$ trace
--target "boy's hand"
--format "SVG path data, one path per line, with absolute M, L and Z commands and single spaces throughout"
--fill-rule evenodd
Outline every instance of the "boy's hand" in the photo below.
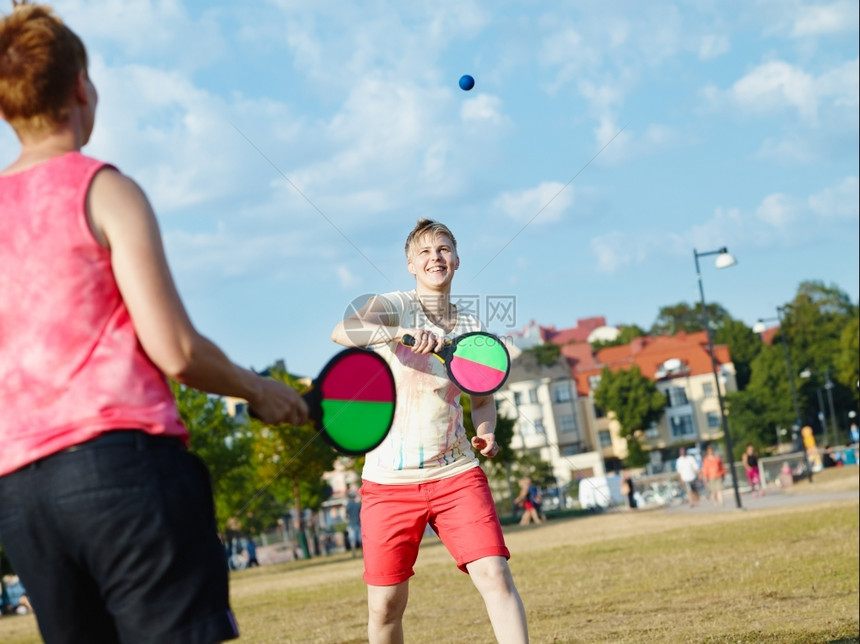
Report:
M 488 433 L 483 435 L 472 437 L 471 442 L 472 446 L 476 449 L 483 455 L 488 458 L 493 458 L 499 453 L 499 447 L 495 440 L 494 433 Z

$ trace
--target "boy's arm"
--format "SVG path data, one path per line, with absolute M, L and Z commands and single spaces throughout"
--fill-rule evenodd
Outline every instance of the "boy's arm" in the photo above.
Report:
M 384 299 L 378 296 L 373 296 L 368 301 L 359 311 L 349 316 L 337 324 L 332 332 L 331 338 L 335 343 L 348 347 L 357 347 L 361 348 L 400 340 L 407 331 L 398 325 L 395 314 L 393 315 Z
M 405 334 L 411 334 L 416 342 L 410 349 L 416 353 L 427 353 L 440 350 L 444 345 L 444 338 L 422 329 L 412 329 L 400 326 L 398 317 L 392 310 L 386 299 L 378 295 L 370 298 L 360 311 L 349 316 L 337 324 L 332 332 L 331 339 L 342 346 L 363 348 L 395 341 L 400 342 Z
M 472 446 L 485 456 L 491 458 L 498 454 L 499 448 L 494 435 L 496 420 L 496 410 L 494 396 L 474 396 L 470 396 L 472 409 L 471 416 L 477 435 L 471 439 Z

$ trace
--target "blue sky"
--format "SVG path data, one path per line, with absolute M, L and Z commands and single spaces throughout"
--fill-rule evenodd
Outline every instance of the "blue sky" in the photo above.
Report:
M 158 214 L 172 270 L 194 322 L 237 362 L 260 369 L 282 358 L 293 373 L 314 376 L 336 349 L 328 335 L 352 299 L 367 293 L 412 288 L 403 253 L 404 238 L 419 217 L 439 218 L 454 230 L 462 257 L 454 294 L 476 304 L 492 329 L 504 334 L 531 321 L 564 329 L 579 319 L 603 314 L 609 323 L 650 327 L 662 306 L 699 300 L 693 253 L 728 247 L 740 263 L 718 271 L 709 256 L 701 260 L 704 295 L 750 325 L 792 298 L 802 280 L 822 280 L 858 300 L 858 5 L 856 1 L 810 2 L 795 0 L 696 2 L 314 1 L 59 0 L 55 9 L 86 41 L 100 101 L 95 134 L 85 152 L 113 162 L 144 186 Z M 18 151 L 10 129 L 0 128 L 0 164 L 10 162 Z M 492 319 L 487 301 L 515 303 L 506 319 Z M 460 90 L 457 79 L 467 72 L 477 81 L 470 93 Z

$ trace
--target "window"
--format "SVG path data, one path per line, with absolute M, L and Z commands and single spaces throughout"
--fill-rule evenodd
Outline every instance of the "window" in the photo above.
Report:
M 562 433 L 567 433 L 576 431 L 576 421 L 574 415 L 566 415 L 558 417 L 558 421 L 559 431 Z
M 602 418 L 606 416 L 605 410 L 604 410 L 600 407 L 598 405 L 594 404 L 593 406 L 594 410 L 595 418 Z
M 542 420 L 543 419 L 535 419 L 533 423 L 534 429 L 534 433 L 541 435 L 547 434 Z
M 695 435 L 695 429 L 691 415 L 685 415 L 683 416 L 674 416 L 670 418 L 671 432 L 673 438 L 681 438 Z
M 514 404 L 519 407 L 522 403 L 522 392 L 514 392 Z
M 703 398 L 711 398 L 715 396 L 714 390 L 714 386 L 712 382 L 704 382 L 703 385 Z
M 678 387 L 670 387 L 667 391 L 668 407 L 676 407 L 688 404 L 688 400 L 685 389 Z
M 659 438 L 659 431 L 657 422 L 652 421 L 648 428 L 646 430 L 646 438 L 650 439 L 654 439 Z
M 577 443 L 572 445 L 566 445 L 560 447 L 560 456 L 572 456 L 581 453 L 581 448 Z
M 589 387 L 592 392 L 598 389 L 601 381 L 601 375 L 593 375 L 588 378 Z
M 709 428 L 715 428 L 720 427 L 721 421 L 719 413 L 713 411 L 707 413 L 707 423 Z
M 611 447 L 612 445 L 611 434 L 609 430 L 601 430 L 598 432 L 598 436 L 600 447 Z
M 559 403 L 568 402 L 572 400 L 572 396 L 569 382 L 564 382 L 564 383 L 557 385 L 554 390 L 554 402 Z
M 538 401 L 538 394 L 537 389 L 530 389 L 528 393 L 529 395 L 529 402 L 532 403 L 537 403 Z

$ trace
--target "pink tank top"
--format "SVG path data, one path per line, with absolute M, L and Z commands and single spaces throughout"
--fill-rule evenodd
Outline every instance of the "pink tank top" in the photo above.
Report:
M 94 176 L 107 165 L 74 151 L 12 175 L 0 176 L 0 476 L 113 429 L 141 429 L 149 433 L 189 438 L 165 377 L 144 353 L 113 275 L 109 251 L 100 246 L 91 233 L 85 213 L 86 196 Z

